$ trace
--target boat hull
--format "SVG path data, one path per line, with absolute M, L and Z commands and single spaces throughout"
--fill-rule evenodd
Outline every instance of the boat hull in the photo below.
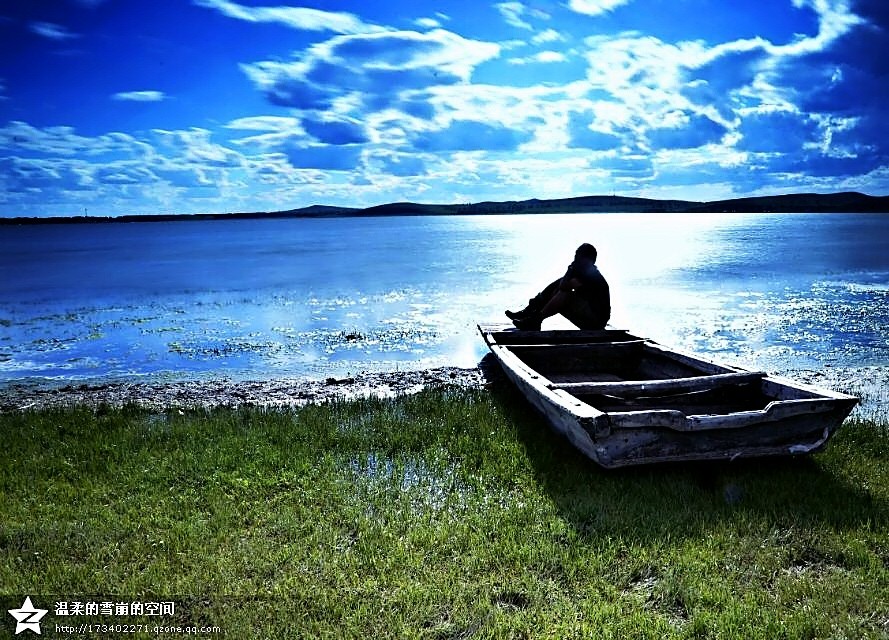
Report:
M 618 330 L 525 332 L 498 325 L 479 325 L 480 332 L 508 378 L 545 418 L 552 428 L 593 461 L 606 468 L 655 463 L 703 460 L 731 460 L 750 457 L 807 455 L 822 450 L 857 403 L 856 397 L 803 385 L 784 378 L 723 365 L 689 354 L 666 348 L 654 342 Z

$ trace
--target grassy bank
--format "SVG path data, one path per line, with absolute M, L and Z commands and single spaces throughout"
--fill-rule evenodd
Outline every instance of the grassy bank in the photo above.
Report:
M 137 408 L 48 410 L 0 416 L 4 444 L 0 460 L 0 594 L 140 600 L 175 599 L 179 624 L 217 624 L 228 637 L 483 637 L 708 638 L 886 638 L 889 634 L 889 439 L 886 420 L 849 421 L 825 453 L 807 459 L 602 472 L 559 440 L 506 387 L 489 391 L 440 388 L 393 400 L 363 400 L 284 410 L 234 409 L 153 412 Z M 59 622 L 51 610 L 43 622 Z

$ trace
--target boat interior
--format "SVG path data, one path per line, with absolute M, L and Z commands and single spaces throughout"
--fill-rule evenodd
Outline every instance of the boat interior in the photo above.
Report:
M 769 403 L 778 400 L 813 398 L 818 396 L 803 389 L 790 389 L 768 382 L 766 372 L 748 371 L 720 365 L 666 349 L 655 343 L 620 331 L 575 332 L 542 332 L 536 336 L 511 332 L 496 336 L 498 344 L 505 346 L 523 363 L 542 377 L 550 388 L 563 390 L 604 412 L 643 411 L 666 409 L 679 410 L 687 415 L 722 414 L 764 409 Z

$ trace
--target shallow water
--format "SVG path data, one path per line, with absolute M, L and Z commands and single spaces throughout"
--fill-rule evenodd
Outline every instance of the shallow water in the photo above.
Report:
M 363 370 L 417 369 L 438 366 L 474 366 L 485 353 L 475 323 L 505 320 L 502 309 L 520 307 L 531 294 L 564 271 L 576 245 L 587 240 L 599 248 L 599 267 L 612 284 L 612 324 L 681 348 L 710 353 L 737 364 L 772 369 L 889 365 L 889 214 L 576 214 L 515 216 L 354 218 L 0 227 L 0 383 L 23 380 L 195 379 L 223 376 L 236 379 L 341 376 Z M 543 326 L 569 326 L 552 319 Z

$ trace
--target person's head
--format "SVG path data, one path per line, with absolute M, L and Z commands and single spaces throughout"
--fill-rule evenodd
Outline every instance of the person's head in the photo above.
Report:
M 592 262 L 595 262 L 597 258 L 597 251 L 594 246 L 588 243 L 583 243 L 577 248 L 576 252 L 576 256 L 580 258 L 586 259 Z

